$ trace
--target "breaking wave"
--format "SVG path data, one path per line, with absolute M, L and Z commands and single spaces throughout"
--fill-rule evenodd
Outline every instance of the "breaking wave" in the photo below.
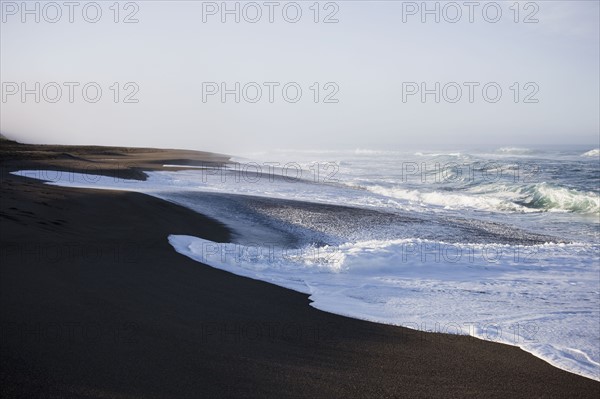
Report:
M 399 187 L 372 186 L 366 188 L 374 193 L 419 204 L 440 206 L 449 209 L 458 209 L 467 208 L 492 211 L 513 212 L 570 212 L 586 214 L 600 213 L 600 195 L 590 192 L 583 192 L 543 182 L 521 186 L 509 186 L 505 184 L 493 184 L 449 191 L 431 191 L 427 192 Z
M 595 149 L 588 151 L 580 155 L 583 157 L 599 157 L 600 155 L 600 149 Z

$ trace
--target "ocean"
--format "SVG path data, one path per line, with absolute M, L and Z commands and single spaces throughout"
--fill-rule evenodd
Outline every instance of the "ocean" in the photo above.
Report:
M 246 154 L 225 167 L 197 164 L 186 170 L 175 170 L 177 163 L 165 166 L 164 171 L 147 172 L 147 181 L 135 181 L 107 176 L 53 171 L 20 171 L 15 174 L 41 179 L 60 186 L 103 188 L 142 192 L 188 207 L 224 223 L 233 231 L 231 243 L 217 243 L 197 237 L 174 235 L 166 237 L 177 252 L 215 268 L 309 294 L 312 306 L 325 311 L 356 318 L 427 331 L 466 335 L 517 346 L 564 370 L 600 381 L 600 149 L 574 146 L 567 148 L 504 148 L 476 151 L 376 151 L 372 150 L 320 151 L 279 150 Z

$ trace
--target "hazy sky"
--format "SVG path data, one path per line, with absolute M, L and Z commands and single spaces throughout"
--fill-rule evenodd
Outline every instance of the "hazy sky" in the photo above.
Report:
M 26 14 L 21 2 L 2 1 L 2 22 L 0 36 L 2 96 L 0 130 L 9 136 L 26 142 L 146 146 L 201 149 L 232 153 L 278 148 L 319 149 L 387 149 L 559 144 L 597 144 L 599 135 L 599 1 L 492 2 L 427 2 L 427 8 L 440 13 L 423 14 L 423 2 L 366 1 L 304 2 L 226 2 L 229 10 L 239 9 L 239 24 L 235 14 L 222 14 L 223 2 L 167 1 L 105 2 L 80 2 L 71 9 L 63 3 L 28 2 Z M 239 103 L 235 102 L 236 82 L 239 82 Z M 221 87 L 230 90 L 222 102 Z M 422 99 L 422 88 L 430 92 Z M 103 93 L 96 99 L 97 87 Z M 31 91 L 22 98 L 23 89 Z

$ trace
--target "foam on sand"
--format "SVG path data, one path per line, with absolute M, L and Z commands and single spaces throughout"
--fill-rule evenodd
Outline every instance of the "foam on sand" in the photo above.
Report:
M 403 326 L 419 330 L 469 335 L 486 340 L 517 346 L 562 369 L 600 381 L 599 351 L 596 344 L 599 334 L 598 270 L 593 264 L 594 249 L 584 245 L 567 246 L 559 244 L 528 247 L 476 245 L 452 246 L 452 253 L 435 253 L 434 249 L 444 243 L 418 240 L 378 241 L 350 243 L 337 247 L 289 249 L 231 244 L 219 244 L 195 237 L 171 235 L 169 241 L 176 251 L 197 261 L 238 275 L 267 282 L 310 295 L 311 306 L 329 312 L 365 320 Z M 565 266 L 566 253 L 578 251 L 586 261 Z M 515 254 L 520 252 L 523 258 L 535 251 L 535 261 L 515 262 Z M 496 262 L 488 263 L 492 253 L 501 255 Z M 423 248 L 428 248 L 429 260 L 423 258 Z M 550 266 L 558 260 L 562 267 Z

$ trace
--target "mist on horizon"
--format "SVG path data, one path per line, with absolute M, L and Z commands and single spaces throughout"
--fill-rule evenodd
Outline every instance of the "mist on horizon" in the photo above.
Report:
M 234 154 L 279 149 L 446 149 L 517 147 L 575 144 L 598 147 L 600 67 L 599 3 L 586 1 L 478 2 L 470 9 L 461 2 L 429 2 L 425 10 L 420 2 L 278 2 L 270 7 L 261 2 L 161 2 L 148 1 L 109 3 L 80 2 L 71 9 L 62 3 L 1 1 L 0 69 L 2 82 L 0 131 L 10 138 L 29 143 L 84 144 L 195 149 Z

